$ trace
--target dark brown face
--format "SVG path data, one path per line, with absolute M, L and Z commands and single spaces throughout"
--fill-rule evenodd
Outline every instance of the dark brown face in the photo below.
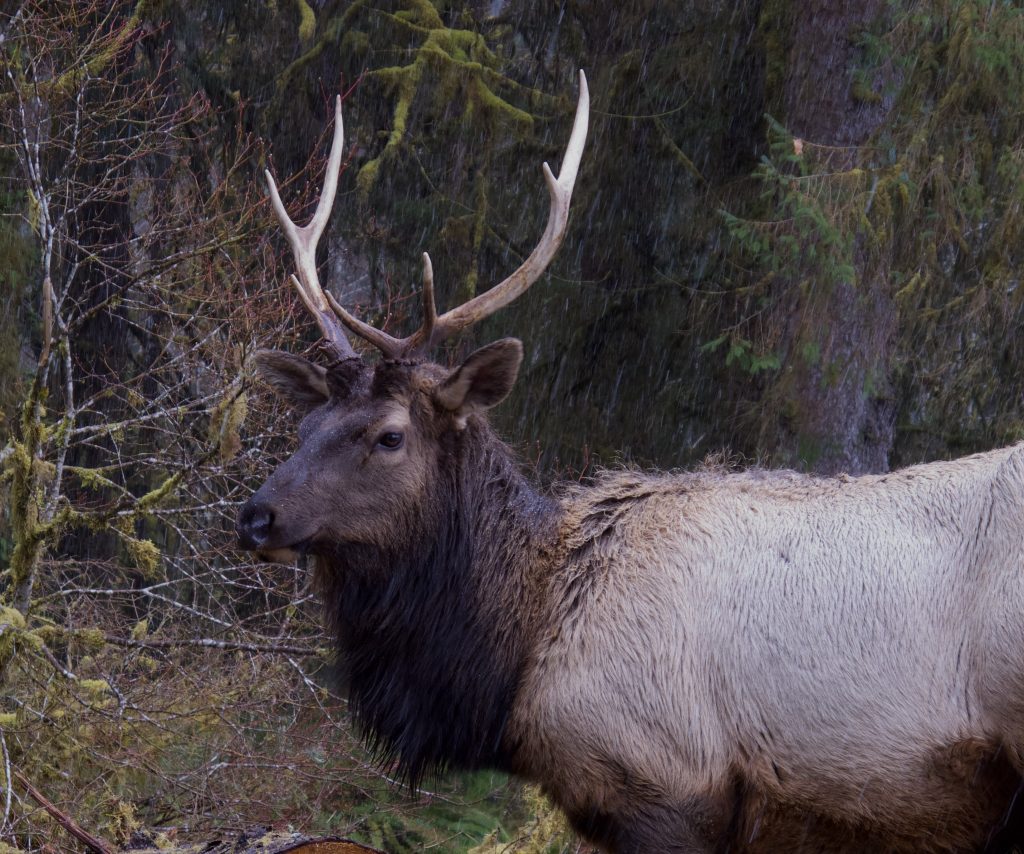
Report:
M 241 509 L 236 526 L 240 546 L 270 560 L 291 561 L 301 552 L 340 548 L 350 543 L 388 548 L 404 532 L 413 532 L 420 507 L 442 461 L 441 447 L 445 432 L 463 430 L 470 415 L 481 412 L 501 401 L 512 387 L 523 354 L 520 341 L 503 339 L 475 352 L 451 373 L 434 364 L 412 365 L 381 364 L 375 369 L 351 361 L 331 374 L 305 360 L 279 352 L 263 352 L 256 358 L 261 375 L 296 408 L 306 413 L 299 429 L 299 447 Z

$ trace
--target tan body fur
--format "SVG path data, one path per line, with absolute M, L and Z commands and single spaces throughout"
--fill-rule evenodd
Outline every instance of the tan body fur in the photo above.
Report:
M 649 801 L 655 813 L 680 806 L 712 835 L 728 834 L 734 851 L 829 850 L 905 850 L 974 850 L 1000 818 L 1019 782 L 1008 764 L 1024 745 L 1024 573 L 1024 445 L 953 461 L 918 466 L 885 476 L 819 479 L 788 473 L 650 475 L 611 473 L 563 498 L 564 564 L 548 578 L 550 611 L 537 628 L 530 669 L 513 712 L 518 771 L 540 781 L 567 812 L 630 814 Z M 678 850 L 706 850 L 695 840 Z

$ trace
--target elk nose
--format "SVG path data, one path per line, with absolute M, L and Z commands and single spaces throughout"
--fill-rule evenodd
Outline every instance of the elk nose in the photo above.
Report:
M 267 542 L 274 520 L 274 513 L 270 508 L 261 503 L 256 503 L 251 500 L 245 504 L 240 512 L 236 526 L 236 530 L 239 546 L 247 550 L 256 550 Z

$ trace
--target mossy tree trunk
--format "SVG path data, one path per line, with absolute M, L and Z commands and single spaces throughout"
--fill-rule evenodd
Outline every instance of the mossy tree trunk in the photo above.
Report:
M 761 420 L 758 444 L 776 464 L 824 473 L 847 472 L 853 474 L 888 471 L 893 446 L 896 411 L 891 373 L 896 330 L 896 314 L 886 270 L 873 263 L 872 255 L 855 241 L 848 249 L 850 263 L 842 276 L 827 277 L 811 273 L 776 305 L 788 355 L 765 392 L 765 417 Z M 761 29 L 772 36 L 766 61 L 775 71 L 766 100 L 776 119 L 792 134 L 802 152 L 824 152 L 831 170 L 852 170 L 860 160 L 858 150 L 877 130 L 886 116 L 886 105 L 861 78 L 859 36 L 889 8 L 882 0 L 860 3 L 830 3 L 818 0 L 801 4 L 776 0 L 763 8 Z

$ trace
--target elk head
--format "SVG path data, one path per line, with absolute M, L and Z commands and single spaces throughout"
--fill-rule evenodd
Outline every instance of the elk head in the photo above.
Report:
M 550 198 L 549 216 L 541 241 L 520 267 L 498 285 L 440 316 L 436 311 L 430 258 L 423 254 L 423 319 L 421 327 L 406 338 L 396 338 L 355 318 L 319 285 L 315 261 L 316 245 L 326 225 L 336 190 L 344 146 L 340 96 L 336 101 L 334 137 L 321 196 L 310 224 L 300 228 L 288 217 L 271 174 L 266 172 L 273 207 L 293 250 L 298 273 L 290 278 L 319 326 L 332 362 L 326 367 L 280 351 L 262 351 L 256 355 L 257 368 L 266 381 L 304 416 L 299 429 L 300 446 L 241 509 L 236 526 L 240 545 L 270 559 L 290 560 L 299 552 L 362 546 L 387 552 L 422 529 L 424 513 L 441 468 L 456 450 L 461 435 L 477 421 L 477 416 L 504 399 L 514 383 L 522 357 L 520 341 L 506 338 L 477 350 L 452 371 L 426 360 L 435 345 L 515 300 L 540 277 L 564 239 L 571 196 L 587 132 L 590 99 L 583 72 L 575 121 L 558 178 L 542 164 Z M 379 350 L 382 358 L 373 366 L 356 354 L 341 325 Z

